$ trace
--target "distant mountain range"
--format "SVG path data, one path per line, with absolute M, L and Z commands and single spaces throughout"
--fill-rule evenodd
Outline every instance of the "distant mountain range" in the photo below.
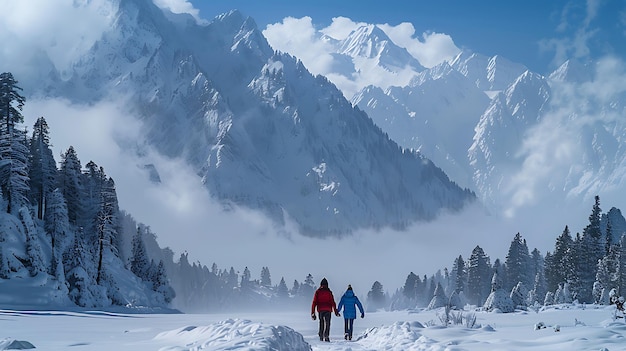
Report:
M 350 98 L 352 103 L 367 113 L 380 128 L 402 147 L 418 150 L 440 167 L 458 184 L 475 191 L 482 203 L 494 213 L 502 213 L 516 207 L 535 206 L 544 201 L 556 204 L 568 199 L 580 202 L 581 198 L 591 199 L 596 194 L 612 195 L 626 185 L 626 157 L 624 143 L 626 127 L 623 117 L 625 96 L 624 90 L 611 83 L 623 73 L 619 61 L 610 58 L 594 62 L 581 63 L 574 60 L 567 61 L 547 77 L 530 71 L 524 65 L 512 62 L 500 56 L 487 57 L 478 53 L 463 51 L 452 60 L 427 69 L 413 63 L 406 50 L 380 48 L 395 46 L 382 30 L 365 25 L 355 30 L 336 47 L 336 54 L 348 57 L 354 65 L 341 65 L 348 70 L 333 72 L 333 76 L 367 75 L 367 69 L 373 72 L 372 61 L 380 68 L 399 76 L 398 84 L 388 87 L 376 84 L 367 86 Z M 402 83 L 408 72 L 415 72 L 408 83 Z
M 288 216 L 308 235 L 342 234 L 359 228 L 404 227 L 413 222 L 434 219 L 443 211 L 456 211 L 475 200 L 475 194 L 451 181 L 445 173 L 421 153 L 401 148 L 360 109 L 352 106 L 338 89 L 324 77 L 312 75 L 297 58 L 272 50 L 252 19 L 236 11 L 220 15 L 207 25 L 198 25 L 190 16 L 165 13 L 149 0 L 119 0 L 119 7 L 112 25 L 87 53 L 77 58 L 71 69 L 60 74 L 43 54 L 33 60 L 42 71 L 36 75 L 46 79 L 25 87 L 29 94 L 64 98 L 74 102 L 91 103 L 106 99 L 117 99 L 125 102 L 127 109 L 142 119 L 146 143 L 166 156 L 183 158 L 195 169 L 212 196 L 223 202 L 261 210 L 281 224 Z M 423 69 L 406 51 L 382 42 L 372 43 L 371 50 L 362 50 L 358 42 L 344 43 L 342 50 L 347 53 L 381 57 L 380 64 L 389 67 L 408 65 L 416 69 Z M 379 30 L 371 26 L 361 33 L 364 39 Z M 158 169 L 151 169 L 151 179 L 158 179 Z

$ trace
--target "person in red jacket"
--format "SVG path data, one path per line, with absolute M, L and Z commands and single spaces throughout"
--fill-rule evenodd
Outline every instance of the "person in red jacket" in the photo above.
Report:
M 316 313 L 315 315 L 316 307 L 319 315 L 319 330 L 318 334 L 321 341 L 330 341 L 329 336 L 330 331 L 331 313 L 335 313 L 336 317 L 340 315 L 336 308 L 336 304 L 332 292 L 328 287 L 328 282 L 326 278 L 321 279 L 320 287 L 316 291 L 313 298 L 311 309 L 311 317 L 314 321 L 316 318 Z

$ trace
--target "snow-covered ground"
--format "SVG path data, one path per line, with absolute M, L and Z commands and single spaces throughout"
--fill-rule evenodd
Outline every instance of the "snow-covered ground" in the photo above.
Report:
M 0 310 L 0 350 L 34 348 L 41 350 L 263 350 L 333 350 L 337 351 L 382 350 L 585 350 L 626 350 L 626 324 L 623 319 L 613 320 L 614 307 L 578 306 L 571 305 L 534 311 L 505 314 L 499 313 L 476 312 L 476 325 L 473 329 L 460 324 L 443 327 L 440 318 L 444 310 L 416 312 L 385 312 L 367 313 L 366 318 L 355 320 L 354 341 L 343 341 L 343 318 L 332 317 L 331 343 L 320 342 L 317 337 L 317 323 L 311 320 L 307 311 L 242 314 L 124 314 L 100 312 L 55 312 Z M 541 323 L 547 327 L 537 329 Z

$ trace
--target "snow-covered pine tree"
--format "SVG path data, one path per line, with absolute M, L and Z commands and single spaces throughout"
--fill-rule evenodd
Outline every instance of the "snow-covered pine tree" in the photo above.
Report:
M 238 275 L 232 266 L 231 265 L 227 278 L 227 287 L 231 289 L 232 289 L 238 286 Z
M 246 266 L 241 277 L 241 281 L 240 286 L 242 290 L 250 289 L 251 287 L 251 273 L 247 266 Z
M 507 272 L 504 289 L 509 290 L 513 288 L 518 282 L 522 282 L 526 286 L 531 285 L 533 276 L 530 276 L 531 266 L 531 262 L 528 248 L 525 239 L 522 239 L 520 233 L 517 233 L 511 243 L 509 249 L 506 259 L 505 264 L 507 268 Z
M 116 289 L 113 275 L 107 272 L 107 268 L 106 263 L 114 260 L 119 261 L 118 250 L 116 246 L 119 226 L 118 217 L 119 210 L 114 182 L 111 178 L 107 178 L 103 184 L 100 196 L 100 207 L 96 219 L 96 232 L 98 240 L 98 245 L 97 256 L 98 260 L 96 282 L 101 285 L 104 280 L 108 280 L 107 289 L 110 293 L 116 293 Z
M 536 248 L 534 248 L 531 253 L 530 256 L 530 262 L 531 260 L 530 267 L 530 276 L 532 279 L 533 284 L 536 276 L 539 271 L 544 272 L 544 258 L 540 251 Z
M 24 206 L 19 209 L 19 215 L 25 232 L 26 242 L 26 251 L 28 258 L 28 269 L 32 277 L 40 273 L 48 272 L 50 262 L 45 262 L 40 240 L 39 233 L 28 208 Z
M 83 307 L 97 307 L 111 304 L 106 297 L 105 289 L 97 285 L 93 275 L 89 273 L 96 270 L 93 267 L 93 261 L 89 258 L 90 254 L 85 247 L 83 240 L 83 236 L 79 234 L 75 238 L 73 246 L 67 253 L 64 259 L 64 265 L 67 270 L 66 275 L 69 288 L 68 297 L 77 305 Z
M 462 291 L 466 291 L 466 287 L 468 283 L 468 272 L 466 268 L 464 259 L 460 254 L 454 261 L 451 273 L 451 280 L 453 280 L 454 287 L 453 292 L 454 290 L 457 294 Z
M 574 256 L 573 241 L 568 226 L 565 226 L 564 230 L 556 239 L 554 252 L 549 255 L 546 255 L 545 262 L 545 277 L 548 291 L 556 291 L 560 283 L 563 283 L 572 277 L 574 269 Z
M 26 203 L 27 193 L 29 191 L 28 180 L 28 149 L 26 145 L 27 140 L 23 132 L 17 130 L 17 125 L 23 122 L 23 116 L 21 112 L 24 105 L 25 99 L 20 92 L 22 89 L 11 73 L 5 72 L 0 75 L 0 187 L 3 193 L 7 198 L 7 212 L 12 213 L 16 215 L 20 206 Z
M 158 300 L 160 300 L 167 304 L 171 303 L 176 295 L 174 289 L 171 287 L 165 271 L 165 267 L 163 261 L 159 261 L 159 263 L 156 267 L 153 279 L 153 289 L 159 296 Z
M 499 265 L 496 267 L 495 263 L 500 263 L 497 259 L 494 263 L 494 274 L 492 278 L 491 285 L 491 293 L 487 298 L 483 306 L 487 311 L 491 311 L 498 310 L 504 313 L 514 312 L 515 307 L 511 299 L 509 294 L 503 288 L 503 281 L 499 273 L 498 269 Z
M 528 290 L 522 282 L 520 282 L 511 290 L 510 297 L 515 307 L 516 308 L 525 310 L 528 307 L 527 302 Z
M 145 249 L 143 238 L 143 230 L 142 226 L 138 226 L 136 233 L 133 237 L 132 242 L 132 249 L 130 261 L 130 268 L 131 272 L 144 281 L 148 281 L 149 267 L 150 263 Z
M 618 289 L 618 293 L 623 296 L 626 294 L 626 234 L 623 234 L 620 239 L 618 247 L 619 266 L 618 270 L 619 274 Z
M 598 304 L 608 304 L 608 292 L 612 289 L 618 288 L 619 284 L 619 265 L 620 267 L 618 247 L 612 245 L 608 253 L 598 263 L 596 277 L 593 287 L 593 293 L 594 302 Z
M 599 196 L 595 196 L 595 202 L 592 209 L 592 212 L 589 217 L 589 223 L 583 231 L 582 242 L 578 247 L 578 260 L 577 269 L 579 280 L 579 284 L 577 293 L 577 297 L 580 302 L 593 303 L 593 298 L 592 293 L 593 285 L 597 271 L 597 266 L 598 262 L 603 256 L 605 244 L 600 225 L 601 215 L 600 201 Z
M 8 134 L 0 132 L 0 154 L 1 158 L 0 165 L 0 178 L 4 181 L 3 185 L 6 185 L 5 191 L 7 196 L 7 212 L 17 216 L 20 208 L 25 205 L 29 204 L 28 197 L 30 189 L 29 184 L 28 164 L 29 160 L 29 151 L 27 145 L 27 139 L 26 132 L 15 128 L 15 126 L 11 126 Z
M 56 187 L 57 169 L 55 160 L 51 148 L 49 133 L 49 128 L 44 117 L 39 117 L 35 123 L 30 143 L 29 175 L 30 181 L 30 195 L 31 203 L 36 204 L 37 208 L 37 218 L 42 219 L 44 215 L 44 211 L 46 207 L 46 200 L 48 196 Z
M 68 213 L 68 218 L 71 224 L 76 224 L 82 207 L 81 201 L 81 197 L 83 190 L 81 175 L 81 163 L 73 146 L 70 146 L 65 153 L 61 154 L 61 160 L 59 174 L 58 185 L 66 202 Z
M 573 302 L 573 296 L 568 283 L 561 283 L 558 288 L 554 294 L 554 303 L 557 304 L 568 304 Z
M 441 284 L 442 283 L 437 282 L 433 294 L 433 296 L 427 307 L 429 309 L 435 309 L 446 306 L 448 303 L 448 298 L 445 294 L 444 290 Z
M 261 285 L 265 287 L 271 287 L 271 275 L 268 267 L 262 267 L 261 274 Z
M 476 246 L 473 250 L 468 262 L 467 275 L 468 276 L 467 291 L 465 295 L 469 303 L 479 306 L 483 305 L 484 302 L 490 292 L 490 284 L 492 276 L 489 258 L 480 246 Z
M 67 208 L 63 196 L 58 188 L 50 193 L 45 202 L 46 208 L 44 214 L 44 228 L 46 232 L 50 237 L 51 242 L 52 262 L 50 273 L 53 276 L 61 283 L 65 284 L 65 275 L 63 265 L 63 254 L 73 242 L 73 237 L 69 222 L 67 215 Z
M 277 297 L 282 300 L 283 299 L 287 299 L 289 296 L 289 292 L 288 288 L 284 279 L 284 277 L 281 277 L 281 279 L 277 288 Z
M 536 275 L 534 283 L 533 288 L 529 293 L 528 302 L 529 305 L 539 304 L 543 304 L 545 302 L 545 298 L 547 291 L 547 285 L 545 279 L 543 270 L 539 270 Z

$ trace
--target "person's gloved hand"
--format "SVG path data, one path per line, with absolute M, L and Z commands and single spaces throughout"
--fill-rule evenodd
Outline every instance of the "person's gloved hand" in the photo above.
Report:
M 311 313 L 311 316 L 312 320 L 316 320 L 316 316 L 314 312 L 312 315 Z
M 336 310 L 335 314 L 338 318 L 339 317 L 341 316 L 339 312 L 337 311 Z
M 361 318 L 364 318 L 364 313 L 361 313 Z

